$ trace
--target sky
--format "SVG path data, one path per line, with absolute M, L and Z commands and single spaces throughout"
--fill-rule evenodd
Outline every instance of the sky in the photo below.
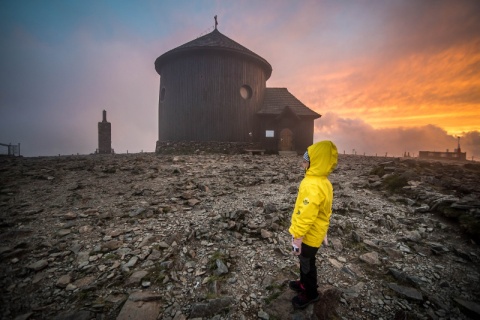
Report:
M 214 30 L 214 15 L 218 16 L 218 31 L 266 59 L 274 68 L 266 87 L 285 87 L 307 106 L 323 116 L 315 121 L 314 141 L 333 140 L 341 153 L 375 155 L 401 156 L 407 153 L 417 157 L 419 151 L 453 151 L 459 143 L 469 159 L 480 161 L 480 1 L 474 0 L 261 0 L 201 0 L 197 1 L 173 0 L 0 0 L 0 143 L 20 144 L 21 154 L 28 157 L 93 153 L 98 146 L 98 122 L 102 121 L 102 111 L 107 110 L 107 120 L 112 123 L 112 146 L 116 153 L 154 152 L 158 136 L 158 104 L 160 77 L 154 69 L 154 59 L 166 52 Z M 0 147 L 0 153 L 6 153 L 6 147 Z

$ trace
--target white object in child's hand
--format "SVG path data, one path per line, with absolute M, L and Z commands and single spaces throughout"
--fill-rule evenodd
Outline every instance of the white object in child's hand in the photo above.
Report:
M 327 247 L 329 245 L 328 238 L 328 237 L 326 234 L 325 237 L 323 241 L 323 242 Z
M 301 247 L 303 239 L 304 238 L 296 238 L 292 237 L 292 253 L 295 255 L 300 255 L 301 253 Z

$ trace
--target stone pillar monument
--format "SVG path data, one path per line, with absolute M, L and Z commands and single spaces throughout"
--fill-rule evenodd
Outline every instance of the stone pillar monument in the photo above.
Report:
M 98 123 L 98 153 L 101 154 L 110 154 L 112 153 L 111 142 L 111 123 L 106 121 L 106 112 L 107 111 L 103 110 L 103 121 Z

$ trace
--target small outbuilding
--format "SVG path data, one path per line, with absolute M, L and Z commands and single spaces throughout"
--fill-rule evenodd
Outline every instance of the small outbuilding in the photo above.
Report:
M 458 145 L 456 149 L 454 149 L 454 152 L 450 152 L 448 149 L 444 152 L 430 151 L 419 151 L 419 158 L 434 160 L 449 160 L 466 161 L 466 152 L 462 152 L 461 149 L 462 151 L 460 144 L 460 137 L 457 137 L 458 143 Z
M 213 31 L 201 37 L 186 43 L 163 54 L 155 60 L 155 69 L 160 76 L 159 105 L 159 121 L 157 151 L 162 142 L 197 141 L 205 141 L 257 143 L 268 152 L 295 151 L 300 154 L 313 142 L 314 120 L 322 116 L 303 104 L 285 88 L 266 88 L 266 82 L 271 76 L 272 68 L 267 60 L 219 32 L 216 23 Z

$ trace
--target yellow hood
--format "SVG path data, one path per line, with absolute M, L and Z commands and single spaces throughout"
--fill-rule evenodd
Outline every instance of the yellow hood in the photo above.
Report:
M 330 141 L 322 141 L 312 145 L 307 149 L 310 160 L 310 165 L 307 171 L 306 170 L 306 175 L 321 176 L 328 176 L 335 168 L 337 164 L 338 158 L 338 152 L 336 146 Z

